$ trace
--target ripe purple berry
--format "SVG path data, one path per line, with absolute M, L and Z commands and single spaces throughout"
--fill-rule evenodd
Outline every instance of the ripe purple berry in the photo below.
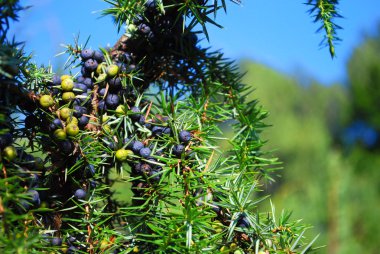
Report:
M 248 220 L 245 216 L 243 216 L 238 220 L 237 225 L 237 227 L 246 228 L 250 227 L 250 224 Z
M 153 13 L 155 12 L 157 8 L 157 4 L 155 0 L 148 0 L 147 2 L 146 0 L 145 7 L 147 8 L 147 12 Z
M 85 79 L 86 78 L 82 76 L 78 76 L 80 77 L 77 77 L 76 82 L 79 83 L 83 83 Z
M 25 200 L 21 200 L 20 203 L 19 211 L 22 213 L 26 212 L 30 210 L 31 206 L 29 202 Z
M 121 79 L 118 77 L 117 77 L 110 79 L 108 82 L 110 91 L 116 91 L 120 90 L 122 86 Z
M 73 236 L 69 236 L 67 239 L 67 241 L 70 245 L 74 244 L 77 239 Z
M 160 136 L 162 135 L 164 131 L 164 127 L 158 126 L 153 126 L 152 129 L 152 134 L 155 136 Z
M 151 32 L 151 28 L 147 25 L 143 23 L 139 25 L 138 28 L 140 32 L 144 34 L 149 34 L 147 33 Z
M 97 50 L 94 52 L 93 58 L 99 63 L 104 62 L 104 56 L 102 52 Z
M 106 89 L 105 88 L 101 88 L 98 93 L 99 96 L 102 97 L 105 95 Z
M 145 125 L 146 124 L 146 120 L 145 116 L 141 115 L 138 121 L 139 124 L 141 125 Z
M 142 142 L 138 141 L 134 141 L 132 145 L 132 151 L 136 154 L 137 154 L 141 151 L 140 150 L 144 148 L 144 146 Z
M 58 127 L 54 125 L 56 124 L 52 123 L 50 124 L 49 125 L 49 131 L 55 131 L 57 128 Z
M 78 251 L 78 248 L 72 245 L 67 249 L 67 254 L 73 254 L 78 253 L 79 249 Z
M 84 64 L 85 69 L 91 72 L 96 70 L 96 69 L 98 65 L 97 61 L 92 59 L 88 59 Z
M 29 186 L 30 188 L 37 187 L 39 182 L 39 178 L 37 174 L 31 174 L 29 178 Z
M 31 198 L 30 200 L 27 200 L 35 206 L 38 207 L 40 204 L 40 200 L 39 193 L 35 190 L 28 190 L 27 193 Z
M 131 55 L 128 53 L 124 53 L 121 57 L 121 61 L 122 61 L 126 63 L 128 63 L 132 61 Z
M 109 149 L 114 150 L 118 149 L 117 148 L 117 145 L 112 139 L 106 138 L 104 140 Z
M 75 83 L 74 86 L 74 93 L 79 94 L 81 94 L 87 91 L 87 86 L 85 84 L 81 83 Z
M 130 117 L 133 121 L 137 121 L 139 120 L 141 115 L 140 113 L 141 111 L 139 107 L 133 106 L 132 108 L 131 106 L 132 115 L 131 113 Z
M 87 113 L 87 112 L 86 108 L 82 106 L 77 105 L 75 106 L 74 107 L 73 115 L 77 118 L 81 117 L 83 114 Z
M 26 167 L 30 169 L 33 169 L 34 165 L 34 160 L 35 160 L 34 156 L 30 155 L 31 154 L 26 154 L 24 158 L 25 166 Z
M 152 170 L 151 166 L 149 164 L 143 163 L 145 164 L 141 164 L 141 172 L 147 175 L 149 175 Z
M 148 148 L 142 148 L 142 150 L 141 148 L 139 152 L 141 156 L 141 157 L 146 158 L 148 158 L 150 156 L 151 152 L 152 151 Z
M 88 88 L 92 89 L 93 87 L 93 82 L 91 78 L 87 77 L 85 79 L 84 77 L 83 84 L 85 84 L 87 87 Z
M 162 136 L 164 134 L 171 135 L 172 131 L 171 133 L 171 128 L 167 127 L 155 126 L 152 128 L 152 134 L 155 136 Z
M 83 115 L 79 118 L 78 122 L 78 126 L 80 127 L 83 127 L 87 125 L 89 122 L 89 117 Z
M 63 140 L 65 141 L 62 141 L 59 145 L 61 151 L 65 154 L 70 154 L 74 149 L 74 145 L 71 141 L 67 140 Z
M 180 131 L 179 136 L 179 140 L 184 143 L 187 144 L 191 139 L 191 133 L 185 130 L 181 130 L 183 131 Z
M 150 179 L 156 182 L 158 182 L 160 180 L 161 176 L 161 173 L 160 175 L 158 170 L 154 170 L 150 171 L 149 177 L 150 176 L 154 176 Z
M 80 199 L 84 199 L 86 196 L 86 192 L 82 189 L 77 189 L 75 192 L 74 196 L 76 197 L 74 198 Z
M 104 100 L 100 100 L 98 103 L 98 109 L 101 111 L 106 111 L 107 109 L 107 108 L 106 104 Z
M 53 120 L 53 124 L 59 128 L 62 128 L 63 127 L 62 123 L 60 119 L 57 118 Z
M 62 244 L 62 239 L 58 237 L 54 237 L 51 241 L 51 244 L 54 246 L 61 246 Z
M 136 174 L 140 174 L 142 173 L 141 166 L 142 164 L 140 163 L 135 164 L 132 168 L 132 172 Z
M 107 107 L 114 109 L 115 108 L 119 105 L 120 99 L 118 95 L 116 94 L 108 94 L 106 98 L 106 101 Z
M 174 146 L 172 151 L 175 156 L 180 157 L 183 152 L 184 152 L 185 148 L 185 146 L 181 144 L 176 145 Z
M 172 131 L 171 133 L 171 128 L 167 127 L 164 127 L 162 131 L 162 135 L 163 134 L 171 135 Z
M 54 75 L 52 79 L 52 81 L 53 85 L 57 86 L 61 85 L 61 80 L 60 76 L 56 75 Z
M 93 177 L 95 174 L 95 169 L 94 165 L 90 164 L 86 167 L 86 177 L 89 178 Z
M 80 54 L 81 57 L 83 61 L 90 59 L 92 56 L 93 58 L 94 52 L 92 49 L 83 49 Z

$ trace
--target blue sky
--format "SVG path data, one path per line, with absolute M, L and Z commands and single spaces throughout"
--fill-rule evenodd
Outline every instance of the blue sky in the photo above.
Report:
M 346 81 L 345 65 L 355 47 L 359 45 L 365 35 L 374 34 L 380 22 L 380 0 L 349 0 L 341 1 L 339 8 L 341 13 L 345 18 L 336 21 L 345 29 L 338 32 L 343 41 L 336 48 L 337 57 L 333 60 L 329 57 L 328 49 L 318 47 L 323 35 L 315 33 L 318 27 L 306 13 L 308 7 L 303 4 L 304 0 L 297 1 L 293 0 L 284 1 L 268 0 L 244 0 L 242 7 L 229 3 L 228 15 L 220 14 L 217 20 L 225 27 L 222 30 L 209 25 L 210 44 L 213 48 L 222 50 L 229 57 L 236 60 L 247 58 L 266 64 L 280 71 L 302 78 L 315 79 L 325 84 Z M 16 39 L 27 42 L 25 50 L 34 52 L 36 62 L 42 64 L 52 63 L 53 67 L 61 65 L 65 61 L 65 57 L 53 57 L 59 52 L 64 51 L 60 44 L 67 43 L 73 43 L 74 36 L 80 33 L 80 42 L 84 43 L 87 37 L 91 35 L 89 45 L 93 48 L 102 47 L 113 44 L 119 37 L 110 17 L 100 18 L 99 11 L 109 6 L 101 0 L 60 1 L 56 0 L 24 0 L 25 5 L 33 5 L 33 7 L 20 15 L 20 21 L 14 25 L 11 34 L 15 35 Z M 202 45 L 209 45 L 207 41 L 203 40 Z

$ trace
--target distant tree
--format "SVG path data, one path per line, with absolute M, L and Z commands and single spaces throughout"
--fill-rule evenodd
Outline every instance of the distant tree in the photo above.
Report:
M 352 138 L 355 137 L 370 146 L 379 146 L 378 134 L 380 133 L 380 110 L 379 112 L 380 104 L 380 31 L 375 36 L 366 36 L 363 43 L 356 48 L 349 61 L 347 67 L 349 79 L 348 84 L 349 91 L 352 101 L 352 125 L 349 130 L 348 136 Z

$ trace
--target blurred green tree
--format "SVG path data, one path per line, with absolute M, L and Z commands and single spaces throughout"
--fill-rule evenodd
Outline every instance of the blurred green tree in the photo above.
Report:
M 263 140 L 268 140 L 267 149 L 274 150 L 274 154 L 282 160 L 285 170 L 280 172 L 283 177 L 276 179 L 276 183 L 268 184 L 267 189 L 271 194 L 274 201 L 281 208 L 290 208 L 296 215 L 303 214 L 304 222 L 315 226 L 312 234 L 321 233 L 318 243 L 322 245 L 329 245 L 320 252 L 333 253 L 339 243 L 337 239 L 341 233 L 336 231 L 342 228 L 343 221 L 338 219 L 339 215 L 339 206 L 344 203 L 340 194 L 342 189 L 347 188 L 344 172 L 346 167 L 339 150 L 334 149 L 336 142 L 330 132 L 340 133 L 349 117 L 349 103 L 347 93 L 343 86 L 337 84 L 327 87 L 314 82 L 307 86 L 301 86 L 296 79 L 287 76 L 262 65 L 244 61 L 241 68 L 248 73 L 243 82 L 251 84 L 256 88 L 255 97 L 259 99 L 264 108 L 270 112 L 266 123 L 273 126 L 263 135 Z
M 379 55 L 380 47 L 380 27 L 379 32 L 373 36 L 367 36 L 362 44 L 355 49 L 348 63 L 347 68 L 349 79 L 349 86 L 348 86 L 352 102 L 352 111 L 351 120 L 352 122 L 359 121 L 363 121 L 365 122 L 378 133 L 380 132 L 380 114 L 379 110 L 380 104 L 380 59 Z M 380 144 L 378 141 L 375 145 L 379 148 Z
M 243 82 L 251 84 L 256 88 L 255 96 L 269 113 L 266 123 L 272 125 L 262 136 L 267 141 L 267 149 L 272 150 L 276 149 L 274 153 L 283 163 L 285 170 L 281 173 L 283 177 L 277 179 L 276 183 L 268 185 L 268 191 L 279 208 L 287 207 L 293 210 L 296 216 L 302 213 L 305 222 L 314 225 L 313 234 L 322 233 L 318 243 L 327 245 L 320 253 L 356 253 L 365 249 L 366 253 L 378 253 L 379 244 L 376 238 L 380 231 L 376 225 L 380 201 L 379 172 L 380 161 L 378 151 L 361 145 L 363 141 L 354 143 L 340 142 L 347 137 L 347 130 L 354 131 L 359 138 L 363 138 L 363 126 L 354 123 L 359 120 L 378 131 L 380 117 L 378 112 L 380 77 L 379 73 L 380 59 L 376 53 L 380 45 L 379 35 L 365 38 L 363 43 L 355 50 L 348 64 L 349 86 L 335 84 L 327 87 L 312 81 L 310 85 L 303 86 L 296 80 L 262 65 L 246 61 L 242 63 L 242 69 L 248 72 Z

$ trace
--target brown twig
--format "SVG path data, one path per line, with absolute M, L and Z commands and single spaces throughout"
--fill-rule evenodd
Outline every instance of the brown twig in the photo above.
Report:
M 86 242 L 90 244 L 90 246 L 89 253 L 94 253 L 93 250 L 94 248 L 91 240 L 91 236 L 92 232 L 90 224 L 88 224 L 87 227 L 87 231 L 88 235 L 86 241 Z M 90 214 L 89 205 L 87 205 L 89 204 L 85 205 L 86 217 L 87 222 L 89 219 Z
M 147 119 L 151 109 L 152 103 L 152 101 L 151 101 L 148 107 L 147 111 L 145 115 L 145 119 Z

